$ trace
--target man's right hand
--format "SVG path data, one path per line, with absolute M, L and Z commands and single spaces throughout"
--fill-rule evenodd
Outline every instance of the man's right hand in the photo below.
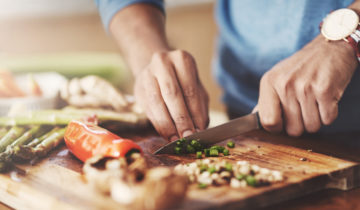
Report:
M 159 134 L 171 141 L 191 134 L 197 130 L 202 130 L 206 128 L 209 122 L 208 111 L 208 96 L 203 86 L 200 81 L 198 76 L 196 64 L 192 56 L 186 52 L 179 49 L 174 51 L 162 52 L 154 53 L 150 62 L 136 77 L 134 93 L 137 100 L 143 108 L 155 128 Z

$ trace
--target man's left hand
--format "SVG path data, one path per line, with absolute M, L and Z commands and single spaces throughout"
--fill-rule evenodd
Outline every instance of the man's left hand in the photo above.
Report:
M 320 35 L 302 49 L 290 57 L 278 63 L 262 77 L 260 84 L 259 102 L 257 106 L 262 124 L 265 129 L 272 132 L 278 132 L 285 129 L 288 134 L 292 136 L 300 136 L 305 130 L 310 133 L 318 131 L 322 125 L 329 125 L 335 120 L 338 114 L 338 104 L 358 64 L 355 54 L 351 46 L 344 41 L 328 42 Z

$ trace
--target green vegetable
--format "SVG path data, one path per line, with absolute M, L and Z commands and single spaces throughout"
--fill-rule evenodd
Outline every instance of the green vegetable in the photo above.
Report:
M 223 151 L 223 155 L 226 156 L 230 155 L 229 154 L 229 150 L 228 149 L 224 149 Z
M 213 166 L 209 168 L 208 167 L 208 172 L 211 174 L 216 172 L 216 168 Z
M 175 153 L 176 154 L 180 155 L 182 152 L 181 151 L 181 147 L 176 146 L 174 149 Z
M 197 151 L 196 154 L 196 158 L 201 159 L 202 157 L 202 152 L 201 151 Z
M 193 146 L 189 145 L 187 145 L 186 148 L 187 153 L 190 153 L 191 154 L 196 152 L 195 148 Z
M 210 157 L 210 149 L 204 149 L 204 153 L 206 157 Z
M 218 150 L 219 153 L 223 153 L 223 150 L 226 149 L 222 146 L 215 146 L 217 145 L 210 147 L 210 149 L 214 149 Z
M 225 170 L 232 172 L 230 171 L 232 171 L 232 167 L 233 167 L 231 163 L 226 163 L 225 166 Z
M 243 180 L 246 176 L 244 174 L 240 174 L 236 176 L 236 179 L 241 180 Z
M 256 178 L 255 180 L 254 176 L 248 175 L 245 179 L 248 185 L 251 186 L 255 187 L 257 183 Z
M 235 147 L 235 143 L 231 141 L 229 141 L 228 143 L 227 141 L 227 146 L 230 148 L 234 148 Z
M 7 146 L 9 145 L 22 135 L 26 130 L 24 127 L 20 127 L 14 126 L 0 139 L 0 153 L 5 151 Z
M 219 156 L 219 153 L 217 149 L 210 149 L 210 152 L 209 153 L 211 157 L 215 157 Z
M 208 187 L 208 185 L 203 183 L 199 183 L 198 186 L 198 188 L 203 189 L 204 189 Z
M 178 146 L 182 146 L 182 142 L 179 140 L 177 141 L 176 142 L 177 147 Z
M 201 173 L 207 170 L 208 168 L 208 166 L 204 164 L 202 164 L 202 166 L 201 164 L 199 168 Z

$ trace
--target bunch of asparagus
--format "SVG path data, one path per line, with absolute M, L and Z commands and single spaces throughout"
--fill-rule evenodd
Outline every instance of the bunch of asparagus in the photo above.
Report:
M 5 171 L 11 167 L 14 162 L 21 160 L 30 160 L 35 158 L 39 158 L 45 156 L 51 150 L 57 146 L 63 141 L 63 137 L 65 132 L 66 127 L 54 126 L 56 127 L 45 125 L 35 125 L 33 126 L 14 126 L 10 128 L 4 127 L 0 129 L 0 172 Z
M 73 120 L 79 120 L 94 121 L 106 127 L 117 125 L 116 129 L 122 128 L 143 127 L 147 126 L 148 121 L 144 114 L 133 112 L 116 112 L 99 109 L 79 109 L 68 107 L 61 110 L 44 110 L 24 112 L 15 116 L 7 117 L 0 117 L 0 172 L 6 170 L 15 162 L 21 160 L 29 160 L 47 155 L 49 151 L 53 149 L 63 141 L 63 137 L 68 123 Z

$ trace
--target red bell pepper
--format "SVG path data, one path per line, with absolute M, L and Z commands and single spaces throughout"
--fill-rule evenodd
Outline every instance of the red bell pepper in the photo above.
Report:
M 84 162 L 88 159 L 96 155 L 101 155 L 105 157 L 110 157 L 117 158 L 126 156 L 130 152 L 135 151 L 142 152 L 140 146 L 135 143 L 131 140 L 122 138 L 114 134 L 109 131 L 94 124 L 86 123 L 79 121 L 71 121 L 67 128 L 64 136 L 65 142 L 70 151 L 79 159 Z

